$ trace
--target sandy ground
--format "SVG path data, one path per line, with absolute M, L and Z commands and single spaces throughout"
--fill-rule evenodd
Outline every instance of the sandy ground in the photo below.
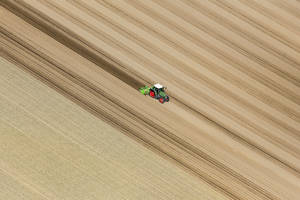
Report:
M 154 0 L 148 1 L 136 0 L 96 1 L 42 1 L 25 0 L 17 2 L 5 1 L 4 5 L 19 14 L 26 16 L 27 23 L 2 8 L 0 13 L 7 18 L 1 20 L 2 43 L 8 54 L 29 69 L 43 77 L 67 94 L 99 115 L 104 115 L 134 136 L 177 161 L 179 165 L 183 166 L 229 198 L 238 199 L 298 199 L 300 189 L 300 123 L 300 66 L 300 55 L 299 25 L 294 21 L 299 20 L 300 7 L 298 2 L 293 0 L 287 1 L 239 1 Z M 137 87 L 158 82 L 167 86 L 172 100 L 167 104 L 161 105 L 153 100 L 138 94 Z
M 222 195 L 210 189 L 209 185 L 200 181 L 195 177 L 174 165 L 137 143 L 106 123 L 100 120 L 74 103 L 7 61 L 0 58 L 0 102 L 1 108 L 0 133 L 0 181 L 1 199 L 126 199 L 221 199 Z

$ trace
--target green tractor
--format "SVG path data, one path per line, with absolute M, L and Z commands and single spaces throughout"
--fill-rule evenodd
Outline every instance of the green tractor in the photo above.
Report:
M 156 85 L 155 83 L 152 87 L 146 86 L 145 86 L 139 89 L 139 90 L 142 94 L 151 96 L 153 98 L 158 99 L 160 103 L 168 102 L 169 101 L 169 97 L 165 92 L 166 87 L 164 87 L 158 83 Z

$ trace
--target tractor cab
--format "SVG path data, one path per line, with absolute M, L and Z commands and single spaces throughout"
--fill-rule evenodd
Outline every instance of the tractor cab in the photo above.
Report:
M 166 96 L 165 91 L 165 87 L 158 83 L 156 84 L 154 84 L 150 90 L 150 94 L 151 92 L 150 96 L 154 97 L 154 98 L 158 99 L 162 97 L 164 98 Z M 155 96 L 152 96 L 151 90 L 153 91 L 154 95 Z
M 158 83 L 153 85 L 153 91 L 154 89 L 157 93 L 164 92 L 165 87 Z

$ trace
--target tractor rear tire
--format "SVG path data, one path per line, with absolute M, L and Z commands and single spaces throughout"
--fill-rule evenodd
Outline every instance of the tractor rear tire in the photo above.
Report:
M 153 98 L 155 98 L 155 92 L 152 90 L 150 90 L 149 95 Z
M 160 98 L 159 101 L 159 102 L 163 104 L 164 102 L 164 98 Z

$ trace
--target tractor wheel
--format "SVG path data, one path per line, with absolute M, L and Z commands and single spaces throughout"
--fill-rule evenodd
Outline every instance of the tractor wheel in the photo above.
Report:
M 159 101 L 160 103 L 164 103 L 164 99 L 162 98 L 160 98 Z
M 166 103 L 167 102 L 169 102 L 169 97 L 167 95 L 165 98 Z
M 149 95 L 153 98 L 155 98 L 155 92 L 152 90 L 150 90 Z

